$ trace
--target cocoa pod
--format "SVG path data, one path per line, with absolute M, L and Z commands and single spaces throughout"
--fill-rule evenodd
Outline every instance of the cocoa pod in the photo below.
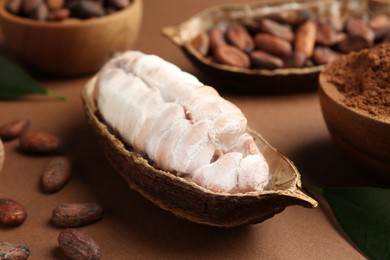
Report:
M 263 51 L 257 50 L 259 51 L 254 51 L 249 54 L 250 58 L 251 58 L 251 62 L 254 68 L 273 69 L 281 68 L 284 66 L 283 61 L 283 60 L 278 57 L 269 54 Z
M 7 123 L 0 126 L 0 138 L 4 140 L 10 140 L 16 138 L 22 134 L 28 127 L 30 125 L 30 121 L 27 119 L 18 119 L 20 120 L 15 120 Z
M 222 46 L 227 45 L 225 38 L 224 33 L 222 30 L 215 28 L 213 28 L 208 31 L 208 32 L 210 48 L 215 51 L 218 47 Z
M 9 2 L 8 0 L 7 6 L 7 10 L 14 14 L 18 14 L 20 12 L 22 5 L 22 0 L 10 0 Z
M 64 157 L 59 157 L 53 159 L 49 161 L 44 170 L 41 178 L 41 182 L 43 190 L 48 193 L 52 193 L 57 191 L 64 187 L 69 180 L 71 176 L 72 170 L 72 163 L 68 158 Z
M 319 45 L 331 46 L 336 44 L 343 40 L 346 36 L 344 35 L 346 34 L 338 33 L 330 23 L 320 22 L 317 23 L 316 38 L 316 43 L 321 44 Z
M 220 63 L 232 66 L 240 67 L 245 68 L 249 68 L 250 66 L 250 61 L 248 56 L 237 48 L 232 46 L 226 45 L 224 45 L 219 47 L 214 51 L 216 60 Z
M 203 32 L 202 32 L 194 38 L 191 42 L 192 45 L 201 55 L 206 56 L 209 50 L 209 37 L 207 33 Z
M 283 59 L 284 63 L 284 66 L 287 68 L 300 68 L 304 67 L 306 59 L 305 55 L 303 53 L 294 51 L 291 55 L 290 55 L 286 57 Z
M 11 199 L 5 198 L 0 198 L 0 223 L 6 224 L 7 225 L 11 225 L 15 226 L 20 225 L 24 222 L 27 216 L 27 214 L 23 206 Z
M 284 57 L 289 56 L 292 52 L 292 48 L 291 44 L 287 41 L 266 33 L 257 33 L 254 39 L 255 43 L 255 44 L 257 48 L 266 52 L 273 55 L 280 57 Z
M 102 218 L 103 210 L 100 204 L 96 203 L 65 203 L 55 208 L 52 213 L 52 222 L 56 225 L 62 227 L 77 227 L 92 223 Z
M 358 51 L 363 49 L 368 48 L 372 46 L 372 43 L 367 40 L 366 38 L 359 35 L 348 35 L 346 38 L 337 45 L 337 49 L 342 52 L 344 53 L 348 53 L 354 51 Z
M 327 64 L 334 60 L 336 58 L 340 56 L 338 53 L 327 47 L 319 47 L 319 46 L 314 49 L 313 57 L 313 61 L 316 65 L 320 65 Z
M 312 56 L 314 48 L 316 37 L 316 27 L 315 23 L 311 21 L 308 21 L 304 23 L 297 29 L 296 36 L 294 46 L 295 51 L 301 52 L 306 56 L 304 57 L 309 58 Z
M 390 17 L 384 14 L 380 14 L 380 15 L 373 16 L 369 22 L 369 26 L 371 27 L 375 34 L 375 38 L 378 39 L 390 32 Z
M 101 254 L 99 245 L 92 239 L 89 235 L 82 231 L 77 229 L 66 229 L 61 231 L 58 237 L 58 241 L 59 247 L 64 254 L 69 258 L 73 260 L 87 259 L 92 260 L 96 260 L 101 258 Z
M 55 21 L 62 21 L 69 18 L 70 16 L 70 10 L 67 8 L 63 8 L 55 10 L 49 12 L 48 16 L 48 20 Z
M 293 42 L 295 36 L 290 26 L 280 24 L 272 20 L 268 19 L 262 19 L 259 21 L 259 25 L 260 31 L 270 34 L 285 40 L 289 42 Z
M 360 36 L 366 39 L 366 41 L 372 45 L 374 41 L 375 37 L 375 34 L 373 30 L 369 27 L 367 23 L 366 23 L 360 19 L 356 18 L 349 18 L 345 23 L 345 28 L 346 32 L 350 35 L 356 36 Z
M 64 7 L 64 0 L 46 0 L 46 3 L 49 10 L 58 10 Z
M 105 15 L 105 11 L 102 5 L 98 2 L 87 0 L 79 1 L 81 0 L 72 0 L 68 2 L 67 2 L 66 6 L 70 9 L 72 16 L 83 19 L 94 17 L 104 16 Z
M 3 260 L 23 260 L 27 259 L 30 254 L 30 249 L 25 245 L 18 244 L 4 241 L 0 241 L 0 259 Z
M 252 38 L 243 26 L 242 26 L 238 24 L 234 23 L 228 26 L 226 33 L 226 37 L 231 44 L 241 50 L 247 53 L 251 52 L 254 48 L 254 43 Z
M 60 139 L 56 136 L 48 133 L 36 131 L 26 131 L 19 137 L 19 146 L 21 150 L 29 153 L 46 154 L 53 153 L 57 153 L 61 151 L 62 145 Z

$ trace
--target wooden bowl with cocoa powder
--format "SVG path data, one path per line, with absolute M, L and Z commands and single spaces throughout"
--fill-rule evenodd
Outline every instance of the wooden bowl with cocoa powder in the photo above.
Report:
M 376 172 L 388 178 L 390 177 L 390 63 L 390 43 L 370 49 L 348 55 L 336 60 L 327 66 L 319 78 L 319 98 L 324 118 L 334 143 L 348 155 L 356 161 L 358 166 L 362 166 L 371 173 Z
M 207 84 L 227 89 L 233 88 L 239 91 L 263 93 L 296 92 L 316 89 L 318 84 L 318 76 L 325 64 L 340 55 L 359 48 L 366 48 L 385 40 L 375 38 L 375 43 L 372 37 L 372 31 L 365 39 L 359 39 L 345 28 L 348 19 L 357 15 L 361 20 L 351 26 L 359 27 L 364 23 L 363 27 L 367 27 L 373 16 L 383 12 L 390 17 L 389 3 L 381 0 L 364 0 L 355 2 L 322 0 L 318 1 L 299 0 L 295 1 L 277 1 L 273 0 L 243 4 L 225 4 L 211 7 L 196 14 L 187 20 L 177 25 L 164 27 L 161 32 L 181 49 L 193 64 L 207 75 L 212 82 Z M 316 43 L 307 52 L 307 42 L 313 42 L 313 37 Z M 222 51 L 221 45 L 227 45 L 236 49 L 236 51 L 226 48 Z M 232 24 L 242 27 L 232 29 Z M 222 31 L 222 35 L 214 31 Z M 237 49 L 242 53 L 237 54 Z M 278 39 L 270 39 L 270 35 L 274 38 Z
M 133 45 L 138 35 L 142 17 L 143 9 L 142 0 L 132 0 L 131 4 L 123 9 L 103 16 L 85 19 L 67 19 L 63 21 L 40 21 L 18 16 L 8 11 L 7 6 L 9 0 L 0 0 L 0 26 L 6 46 L 23 61 L 28 65 L 37 70 L 54 75 L 59 75 L 63 76 L 89 74 L 97 71 L 114 53 L 124 51 L 130 49 Z

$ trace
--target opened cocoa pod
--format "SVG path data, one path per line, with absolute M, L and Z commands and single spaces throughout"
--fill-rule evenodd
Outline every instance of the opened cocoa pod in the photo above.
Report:
M 229 143 L 228 148 L 215 148 L 218 142 L 232 133 L 221 133 L 217 139 L 209 136 L 218 136 L 216 128 L 207 128 L 213 113 L 218 107 L 200 102 L 211 99 L 218 103 L 220 97 L 214 89 L 203 85 L 193 76 L 184 72 L 178 73 L 178 68 L 172 64 L 162 63 L 160 57 L 129 52 L 122 56 L 130 59 L 119 57 L 105 66 L 101 72 L 87 83 L 82 92 L 82 98 L 88 121 L 95 134 L 102 151 L 111 165 L 124 179 L 130 187 L 161 208 L 170 212 L 178 217 L 192 222 L 219 227 L 236 227 L 261 222 L 284 210 L 287 206 L 298 205 L 310 208 L 316 206 L 317 202 L 301 191 L 301 177 L 293 163 L 274 148 L 258 132 L 246 127 L 246 120 L 240 122 L 241 132 L 237 142 Z M 238 163 L 233 162 L 233 167 L 240 167 L 245 164 L 245 158 L 252 158 L 249 165 L 258 167 L 255 158 L 262 158 L 267 165 L 260 169 L 254 169 L 257 175 L 249 175 L 253 168 L 242 167 L 249 171 L 228 168 L 232 165 L 229 158 L 236 159 L 238 155 Z M 170 111 L 185 99 L 193 101 L 190 106 L 181 107 L 176 111 L 179 116 L 170 123 L 163 120 L 168 117 L 174 117 L 172 112 L 165 115 L 163 111 Z M 200 100 L 188 93 L 193 93 L 192 84 L 199 85 L 196 91 L 203 91 Z M 230 119 L 242 112 L 232 104 L 227 102 L 234 113 L 228 114 Z M 159 70 L 152 67 L 142 67 L 130 68 L 143 62 L 146 66 L 155 63 Z M 156 80 L 150 75 L 166 75 L 164 82 Z M 180 99 L 179 103 L 166 101 L 170 96 Z M 122 117 L 116 110 L 129 111 Z M 158 94 L 154 98 L 146 95 L 157 93 L 151 89 L 158 90 Z M 132 90 L 135 95 L 130 99 L 125 99 Z M 206 126 L 206 135 L 197 135 Z M 160 109 L 159 105 L 167 105 L 170 110 Z M 125 66 L 109 71 L 110 66 Z M 197 168 L 197 161 L 206 161 Z M 179 122 L 187 124 L 183 129 Z M 258 175 L 262 183 L 256 183 Z M 245 149 L 247 155 L 239 154 Z M 198 119 L 206 115 L 207 120 Z M 127 102 L 134 102 L 129 108 Z M 181 88 L 190 86 L 188 91 Z M 207 109 L 199 108 L 203 104 Z M 201 113 L 196 112 L 197 105 Z M 245 138 L 244 142 L 240 143 L 241 138 Z M 174 92 L 172 85 L 177 87 Z M 147 103 L 141 106 L 142 101 Z M 234 181 L 232 186 L 229 180 Z

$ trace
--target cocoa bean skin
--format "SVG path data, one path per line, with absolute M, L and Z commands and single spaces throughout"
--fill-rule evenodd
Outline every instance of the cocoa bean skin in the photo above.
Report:
M 7 225 L 15 226 L 20 225 L 24 222 L 27 216 L 27 214 L 23 206 L 11 199 L 5 198 L 0 198 L 0 223 Z
M 77 229 L 67 229 L 62 231 L 61 231 L 58 237 L 58 243 L 61 250 L 66 256 L 73 260 L 97 260 L 101 258 L 101 254 L 99 245 L 92 239 L 89 235 L 82 231 Z
M 20 136 L 19 141 L 19 146 L 21 150 L 30 153 L 42 154 L 57 153 L 61 152 L 62 145 L 60 139 L 56 136 L 45 132 L 37 131 L 26 131 Z
M 254 48 L 254 43 L 252 38 L 249 33 L 248 33 L 244 27 L 238 24 L 235 23 L 228 26 L 226 33 L 226 36 L 230 43 L 234 46 L 243 51 L 247 53 L 251 52 Z
M 266 33 L 260 33 L 255 36 L 254 40 L 257 48 L 266 52 L 273 55 L 280 57 L 284 57 L 289 56 L 292 52 L 292 48 L 291 44 L 287 41 Z
M 250 61 L 248 56 L 237 48 L 232 46 L 224 45 L 225 46 L 221 46 L 215 50 L 215 57 L 218 62 L 227 65 L 245 68 L 249 68 L 250 66 Z
M 16 138 L 22 134 L 28 127 L 30 125 L 30 121 L 27 119 L 19 119 L 7 123 L 1 126 L 0 127 L 0 138 L 3 140 L 11 140 Z
M 64 157 L 58 157 L 50 160 L 47 164 L 43 172 L 41 180 L 42 187 L 44 191 L 48 193 L 52 193 L 57 191 L 64 187 L 71 177 L 72 171 L 72 163 L 68 158 Z
M 284 67 L 283 60 L 278 57 L 265 53 L 267 52 L 261 51 L 255 51 L 250 53 L 250 56 L 253 67 L 257 68 L 270 69 L 275 69 Z
M 0 259 L 3 260 L 23 260 L 27 259 L 30 254 L 30 250 L 27 246 L 9 242 L 1 241 L 0 242 Z
M 297 29 L 295 41 L 294 46 L 295 51 L 297 51 L 302 52 L 305 56 L 306 58 L 310 58 L 313 54 L 316 37 L 316 27 L 315 23 L 311 21 L 308 21 L 303 24 Z
M 209 37 L 206 32 L 201 32 L 199 35 L 194 38 L 191 42 L 192 45 L 201 55 L 206 56 L 209 50 L 209 46 L 210 40 L 209 42 Z
M 103 209 L 100 204 L 96 203 L 65 203 L 53 209 L 52 216 L 52 222 L 56 225 L 62 227 L 77 227 L 92 223 L 102 218 L 103 214 Z
M 269 19 L 261 19 L 259 23 L 259 27 L 262 32 L 265 32 L 285 40 L 291 42 L 294 40 L 294 34 L 290 26 L 286 25 L 283 25 Z

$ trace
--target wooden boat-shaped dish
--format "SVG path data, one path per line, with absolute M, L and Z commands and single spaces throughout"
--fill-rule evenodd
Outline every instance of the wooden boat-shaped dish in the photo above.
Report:
M 250 69 L 234 67 L 216 63 L 205 57 L 195 50 L 190 42 L 201 32 L 207 31 L 211 28 L 216 25 L 221 28 L 226 27 L 229 23 L 247 18 L 259 17 L 282 11 L 307 10 L 312 12 L 318 19 L 334 16 L 343 18 L 358 14 L 373 14 L 389 10 L 390 4 L 384 0 L 335 1 L 331 0 L 310 1 L 306 0 L 288 1 L 277 1 L 273 0 L 250 3 L 248 4 L 226 4 L 211 7 L 200 12 L 183 22 L 177 25 L 162 28 L 162 33 L 184 52 L 184 53 L 195 66 L 208 75 L 212 75 L 214 80 L 218 80 L 217 84 L 224 88 L 233 88 L 239 91 L 245 92 L 264 93 L 279 93 L 307 91 L 316 89 L 318 84 L 318 76 L 324 65 L 299 68 L 284 68 L 272 70 L 262 69 Z M 213 81 L 210 85 L 217 86 Z
M 192 182 L 168 172 L 153 167 L 146 157 L 136 152 L 115 135 L 98 115 L 92 94 L 96 79 L 94 78 L 87 83 L 82 92 L 82 99 L 89 124 L 95 133 L 100 146 L 107 159 L 115 170 L 123 177 L 130 187 L 161 208 L 166 210 L 181 218 L 197 223 L 221 227 L 234 227 L 261 222 L 284 210 L 289 205 L 300 205 L 306 207 L 315 207 L 318 203 L 300 190 L 301 184 L 300 175 L 296 168 L 291 162 L 272 147 L 256 132 L 248 129 L 249 133 L 254 137 L 257 144 L 269 164 L 273 177 L 267 190 L 260 192 L 253 192 L 234 194 L 212 192 Z

